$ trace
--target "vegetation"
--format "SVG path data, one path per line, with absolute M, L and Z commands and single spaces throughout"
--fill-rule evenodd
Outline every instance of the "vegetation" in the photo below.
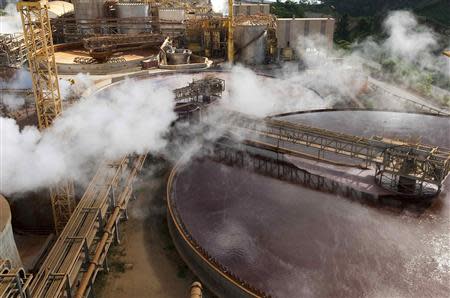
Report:
M 340 0 L 322 0 L 324 4 L 335 7 L 337 12 L 341 14 L 346 13 L 354 17 L 365 16 L 384 15 L 387 11 L 392 10 L 405 9 L 414 11 L 417 15 L 423 15 L 435 20 L 440 20 L 448 24 L 450 21 L 448 17 L 450 13 L 450 0 L 398 0 L 394 1 L 390 0 L 348 0 L 344 1 Z
M 278 0 L 276 2 L 271 5 L 271 12 L 280 18 L 284 18 L 299 17 L 299 18 L 304 17 L 304 14 L 303 5 L 290 0 L 284 1 L 286 2 L 280 2 L 282 1 Z
M 410 10 L 419 17 L 421 22 L 425 22 L 429 26 L 433 27 L 434 30 L 444 35 L 450 28 L 450 0 L 398 0 L 394 1 L 390 0 L 322 0 L 322 4 L 316 5 L 308 4 L 308 1 L 300 0 L 300 4 L 296 5 L 307 15 L 311 13 L 326 16 L 333 16 L 337 21 L 336 28 L 335 41 L 342 41 L 353 42 L 364 38 L 368 36 L 373 36 L 378 37 L 383 35 L 382 22 L 388 11 L 401 9 Z M 291 17 L 292 13 L 289 9 L 284 11 L 286 17 Z M 272 6 L 280 6 L 279 1 Z M 287 7 L 292 7 L 288 4 Z

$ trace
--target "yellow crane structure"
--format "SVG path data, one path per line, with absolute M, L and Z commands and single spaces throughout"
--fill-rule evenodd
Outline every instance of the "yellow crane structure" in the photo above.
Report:
M 233 36 L 234 32 L 234 26 L 233 21 L 234 23 L 233 12 L 233 0 L 228 0 L 228 20 L 229 18 L 228 25 L 228 31 L 227 50 L 227 54 L 228 62 L 233 65 L 234 59 L 234 40 Z
M 62 101 L 59 87 L 57 70 L 55 60 L 51 26 L 48 12 L 47 1 L 22 1 L 17 3 L 17 8 L 22 20 L 24 39 L 28 54 L 29 70 L 31 74 L 39 129 L 43 130 L 51 126 L 54 121 L 62 112 Z M 55 229 L 57 233 L 60 233 L 69 219 L 75 207 L 74 187 L 72 182 L 66 181 L 56 186 L 50 188 L 50 193 Z

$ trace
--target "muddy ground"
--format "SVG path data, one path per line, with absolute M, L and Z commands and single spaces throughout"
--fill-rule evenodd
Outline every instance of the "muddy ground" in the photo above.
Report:
M 166 187 L 166 179 L 170 171 L 170 165 L 165 161 L 158 159 L 149 159 L 135 187 L 136 200 L 130 201 L 127 221 L 122 222 L 120 226 L 120 244 L 112 246 L 108 257 L 110 272 L 106 274 L 100 273 L 95 284 L 94 291 L 95 297 L 103 298 L 136 297 L 188 297 L 189 289 L 192 282 L 198 280 L 185 264 L 177 252 L 172 242 L 167 225 L 165 201 Z

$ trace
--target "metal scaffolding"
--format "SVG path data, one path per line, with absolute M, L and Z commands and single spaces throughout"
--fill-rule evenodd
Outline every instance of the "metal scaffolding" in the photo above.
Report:
M 114 52 L 125 51 L 153 46 L 154 47 L 160 47 L 164 40 L 164 35 L 152 33 L 143 33 L 141 34 L 121 34 L 97 36 L 90 37 L 83 39 L 84 48 L 89 51 L 90 55 L 94 58 L 103 60 L 112 56 Z
M 210 154 L 210 159 L 227 165 L 240 167 L 262 175 L 291 183 L 305 186 L 309 188 L 336 194 L 341 196 L 359 200 L 370 199 L 374 200 L 376 196 L 364 191 L 354 189 L 351 185 L 347 185 L 321 175 L 315 174 L 307 170 L 299 168 L 284 157 L 285 154 L 302 157 L 302 153 L 261 142 L 249 141 L 244 141 L 243 144 L 238 144 L 230 139 L 224 138 L 215 143 L 214 150 Z
M 13 268 L 8 260 L 0 259 L 0 297 L 17 297 L 24 298 L 29 297 L 29 286 L 32 276 L 31 274 L 26 274 L 24 269 L 20 267 L 18 268 Z
M 26 60 L 27 53 L 25 44 L 23 34 L 14 33 L 16 34 L 0 34 L 0 66 L 5 67 L 11 67 L 18 68 L 22 66 Z
M 38 124 L 40 130 L 50 127 L 54 121 L 62 113 L 62 106 L 53 46 L 52 34 L 47 6 L 45 2 L 36 1 L 38 2 L 18 2 L 17 7 L 21 16 L 23 28 L 25 44 L 28 52 L 28 58 L 29 68 L 32 78 Z M 70 217 L 75 206 L 74 190 L 73 183 L 67 181 L 50 189 L 50 193 L 55 227 L 57 234 L 61 231 Z
M 421 144 L 412 144 L 375 136 L 371 138 L 366 138 L 332 131 L 311 126 L 268 118 L 263 120 L 249 117 L 232 111 L 229 116 L 234 129 L 247 131 L 246 138 L 250 140 L 256 136 L 271 139 L 278 143 L 288 143 L 314 149 L 317 153 L 317 158 L 321 160 L 325 152 L 361 161 L 367 167 L 375 167 L 375 178 L 379 184 L 400 193 L 420 196 L 429 194 L 431 192 L 438 193 L 441 189 L 443 183 L 450 171 L 450 150 L 445 148 L 433 147 Z
M 180 102 L 208 102 L 214 99 L 221 97 L 222 93 L 225 89 L 225 81 L 214 77 L 207 77 L 200 80 L 194 80 L 185 87 L 178 88 L 173 91 L 175 95 L 175 101 Z

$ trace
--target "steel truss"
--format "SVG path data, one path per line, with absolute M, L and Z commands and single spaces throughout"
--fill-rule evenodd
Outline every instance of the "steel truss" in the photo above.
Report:
M 208 102 L 212 99 L 216 99 L 221 97 L 222 93 L 225 89 L 225 81 L 214 77 L 207 77 L 200 80 L 194 80 L 186 86 L 172 90 L 175 95 L 175 101 L 180 102 Z
M 5 297 L 12 298 L 17 297 L 24 298 L 29 297 L 29 286 L 32 276 L 31 274 L 26 274 L 24 268 L 13 268 L 8 260 L 0 259 L 0 297 Z
M 142 18 L 138 17 L 128 18 L 79 19 L 77 19 L 70 17 L 60 17 L 62 18 L 53 19 L 52 24 L 54 35 L 58 42 L 76 42 L 86 37 L 105 34 L 121 34 L 121 33 L 129 30 L 136 31 L 136 30 L 148 33 L 152 32 L 157 33 L 161 32 L 166 36 L 176 36 L 182 34 L 185 30 L 185 25 L 179 21 L 160 21 L 155 17 L 146 17 Z
M 95 58 L 99 57 L 102 58 L 110 57 L 114 52 L 121 51 L 127 51 L 133 49 L 144 48 L 150 46 L 160 46 L 164 42 L 164 38 L 162 34 L 148 33 L 141 34 L 121 34 L 97 36 L 90 37 L 83 39 L 83 44 L 85 49 L 89 51 L 91 56 Z
M 253 118 L 232 112 L 229 116 L 233 129 L 244 130 L 251 133 L 245 137 L 251 140 L 256 135 L 274 140 L 279 143 L 284 142 L 308 147 L 317 150 L 317 156 L 320 160 L 324 152 L 331 153 L 362 161 L 366 167 L 374 166 L 376 181 L 383 186 L 388 186 L 383 182 L 387 176 L 391 182 L 388 187 L 400 193 L 422 196 L 434 189 L 434 193 L 439 192 L 450 171 L 450 150 L 438 147 L 432 147 L 420 144 L 410 144 L 380 137 L 365 138 L 295 123 L 268 118 L 263 120 Z
M 40 130 L 50 127 L 54 121 L 62 113 L 62 105 L 55 59 L 51 27 L 46 2 L 35 1 L 33 2 L 18 2 L 17 7 L 21 17 L 23 28 L 25 44 L 27 49 L 29 68 L 32 78 L 38 124 Z M 75 207 L 74 187 L 72 181 L 66 181 L 50 189 L 50 193 L 52 206 L 55 229 L 57 233 L 61 232 L 71 215 Z
M 23 36 L 24 35 L 16 33 L 14 34 L 0 34 L 0 66 L 15 67 L 19 68 L 25 63 L 27 54 Z
M 99 270 L 107 270 L 106 256 L 112 241 L 119 241 L 118 221 L 126 216 L 127 205 L 132 195 L 132 184 L 143 164 L 147 155 L 140 156 L 130 156 L 113 163 L 104 163 L 100 166 L 75 210 L 37 273 L 33 279 L 30 288 L 31 297 L 70 297 L 77 291 L 79 298 L 90 291 L 90 287 L 96 277 Z
M 353 199 L 362 200 L 376 200 L 376 195 L 359 190 L 355 190 L 353 187 L 325 177 L 310 172 L 304 169 L 299 168 L 290 162 L 284 159 L 284 153 L 279 153 L 277 147 L 267 146 L 263 143 L 252 142 L 251 144 L 243 145 L 238 145 L 231 141 L 222 139 L 221 141 L 215 143 L 214 149 L 210 157 L 212 160 L 232 166 L 237 166 L 257 173 L 266 176 L 291 183 L 305 186 L 309 188 L 335 194 Z

